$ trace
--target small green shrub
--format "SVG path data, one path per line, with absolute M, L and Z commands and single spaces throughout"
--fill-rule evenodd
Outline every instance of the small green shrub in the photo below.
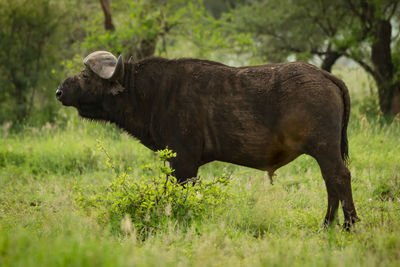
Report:
M 178 184 L 176 178 L 171 175 L 173 171 L 167 163 L 168 159 L 177 155 L 170 150 L 166 149 L 157 152 L 157 160 L 152 164 L 143 166 L 144 175 L 139 178 L 135 178 L 125 172 L 119 173 L 119 169 L 113 164 L 109 155 L 101 144 L 99 148 L 106 153 L 108 166 L 114 169 L 116 174 L 112 182 L 107 187 L 97 191 L 90 187 L 82 188 L 75 184 L 74 190 L 76 203 L 80 208 L 89 212 L 95 212 L 103 223 L 110 223 L 113 231 L 129 233 L 135 231 L 141 238 L 145 238 L 148 234 L 166 230 L 170 224 L 184 228 L 190 226 L 195 220 L 205 218 L 217 210 L 231 195 L 227 186 L 231 180 L 225 174 L 211 181 L 205 181 L 199 178 L 182 185 Z

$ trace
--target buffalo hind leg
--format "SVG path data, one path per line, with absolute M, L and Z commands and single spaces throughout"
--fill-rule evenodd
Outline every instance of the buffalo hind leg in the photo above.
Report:
M 351 182 L 351 176 L 350 172 L 344 164 L 342 163 L 344 167 L 344 179 L 340 180 L 343 183 L 339 183 L 339 188 L 340 192 L 339 196 L 340 202 L 341 203 L 344 215 L 344 226 L 343 224 L 344 229 L 349 230 L 352 225 L 360 220 L 357 215 L 354 204 L 353 200 Z
M 328 208 L 324 223 L 326 225 L 330 225 L 335 219 L 339 203 L 340 202 L 342 206 L 344 215 L 344 223 L 343 227 L 347 230 L 349 230 L 350 226 L 359 220 L 357 216 L 352 196 L 351 179 L 351 175 L 344 163 L 339 153 L 335 154 L 327 152 L 329 153 L 321 153 L 316 158 L 321 169 L 322 175 L 325 181 L 328 195 Z
M 330 184 L 328 178 L 325 178 L 325 175 L 323 175 L 325 182 L 327 190 L 328 199 L 328 203 L 327 212 L 324 221 L 324 226 L 327 227 L 331 225 L 334 221 L 337 215 L 337 212 L 339 204 L 339 199 L 338 195 L 334 189 L 334 185 Z

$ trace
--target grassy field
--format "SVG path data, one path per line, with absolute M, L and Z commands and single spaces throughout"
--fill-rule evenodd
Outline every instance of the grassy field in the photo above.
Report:
M 111 126 L 80 120 L 73 111 L 65 108 L 61 112 L 57 123 L 38 128 L 26 128 L 16 134 L 9 130 L 9 125 L 3 125 L 0 131 L 0 266 L 217 266 L 400 266 L 400 121 L 396 118 L 390 125 L 376 115 L 376 103 L 368 80 L 363 72 L 357 69 L 345 70 L 336 70 L 336 74 L 345 80 L 351 92 L 352 102 L 352 114 L 348 132 L 349 138 L 354 201 L 361 220 L 351 232 L 343 232 L 339 226 L 328 229 L 321 228 L 327 205 L 326 189 L 317 164 L 311 157 L 303 156 L 278 171 L 272 186 L 264 172 L 219 162 L 212 163 L 200 168 L 200 176 L 210 179 L 225 172 L 232 173 L 232 181 L 227 189 L 232 193 L 232 197 L 188 226 L 183 226 L 171 220 L 168 227 L 161 231 L 152 233 L 145 239 L 140 239 L 134 230 L 126 232 L 115 232 L 109 224 L 100 222 L 95 212 L 89 213 L 79 208 L 75 200 L 74 186 L 89 187 L 98 193 L 111 182 L 114 176 L 113 171 L 106 164 L 106 156 L 98 147 L 98 139 L 119 168 L 128 172 L 133 177 L 139 177 L 141 166 L 155 160 L 154 154 L 124 133 Z M 342 211 L 338 216 L 343 220 Z

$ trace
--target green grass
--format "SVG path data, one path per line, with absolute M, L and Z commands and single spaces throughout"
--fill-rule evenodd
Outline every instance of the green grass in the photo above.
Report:
M 327 204 L 325 187 L 317 163 L 310 157 L 304 156 L 278 170 L 272 187 L 265 173 L 251 169 L 218 162 L 209 164 L 200 168 L 200 175 L 206 179 L 232 172 L 232 182 L 228 187 L 242 197 L 233 197 L 221 207 L 223 212 L 213 212 L 186 228 L 171 222 L 167 230 L 153 234 L 143 241 L 139 240 L 134 231 L 129 234 L 117 234 L 111 230 L 110 225 L 99 223 L 97 216 L 81 211 L 74 201 L 74 183 L 99 190 L 111 182 L 114 174 L 106 165 L 106 156 L 98 148 L 96 139 L 100 140 L 120 169 L 135 177 L 139 177 L 141 166 L 155 160 L 154 154 L 127 135 L 110 126 L 82 120 L 72 115 L 62 122 L 40 128 L 27 128 L 14 134 L 5 126 L 1 129 L 0 150 L 0 266 L 214 266 L 392 266 L 400 266 L 400 122 L 397 117 L 390 125 L 374 113 L 376 102 L 365 74 L 356 69 L 335 72 L 346 81 L 351 91 L 352 101 L 352 115 L 348 132 L 349 138 L 354 201 L 361 220 L 350 233 L 341 231 L 339 226 L 324 231 L 321 227 Z M 343 220 L 341 210 L 338 217 Z

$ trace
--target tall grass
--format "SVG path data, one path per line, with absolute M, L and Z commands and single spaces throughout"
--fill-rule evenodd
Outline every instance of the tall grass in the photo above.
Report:
M 229 164 L 216 162 L 201 167 L 199 175 L 206 180 L 225 173 L 232 173 L 232 181 L 229 186 L 234 195 L 222 204 L 222 211 L 211 213 L 185 228 L 171 220 L 165 231 L 151 233 L 144 241 L 133 231 L 115 233 L 109 225 L 99 223 L 96 213 L 82 212 L 74 200 L 74 185 L 89 186 L 95 192 L 107 186 L 114 177 L 113 171 L 105 165 L 106 157 L 98 148 L 96 139 L 100 140 L 119 169 L 134 177 L 141 177 L 142 166 L 155 160 L 155 155 L 135 140 L 109 125 L 81 120 L 74 113 L 55 123 L 41 128 L 26 128 L 14 134 L 6 124 L 1 130 L 0 149 L 0 266 L 187 266 L 267 266 L 400 266 L 400 121 L 396 117 L 390 124 L 378 115 L 374 92 L 365 74 L 357 69 L 345 70 L 336 70 L 336 74 L 345 80 L 351 92 L 352 104 L 352 114 L 348 131 L 349 139 L 354 201 L 361 220 L 351 232 L 343 232 L 339 226 L 324 230 L 321 226 L 327 204 L 326 190 L 317 164 L 310 156 L 302 156 L 278 170 L 272 186 L 264 172 Z

